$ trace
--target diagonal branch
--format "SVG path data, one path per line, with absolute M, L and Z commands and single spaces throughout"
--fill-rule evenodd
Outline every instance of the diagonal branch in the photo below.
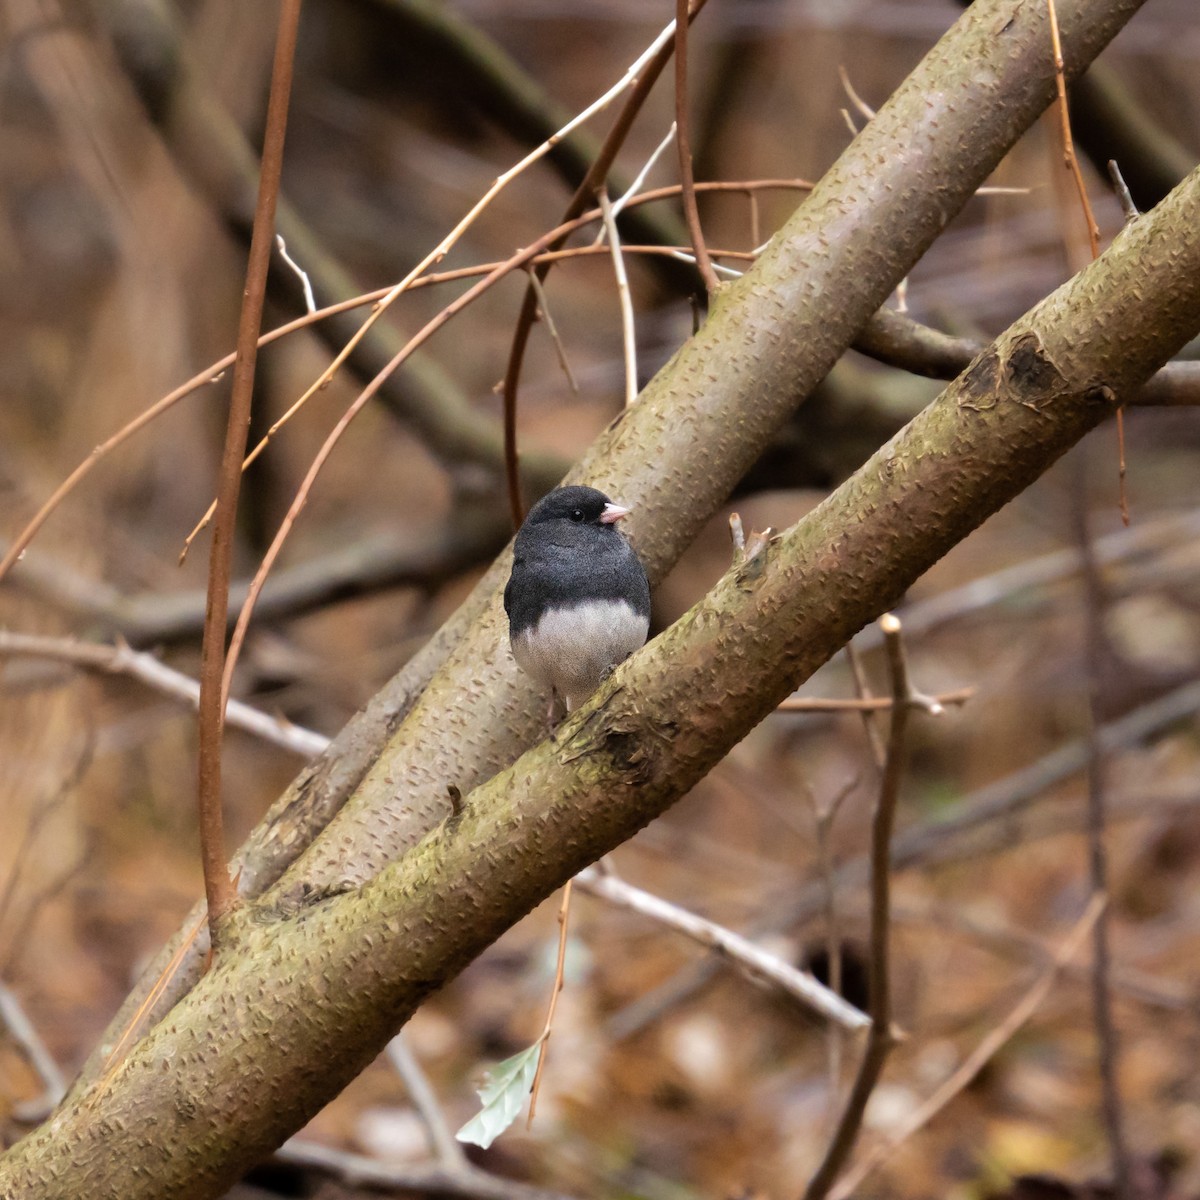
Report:
M 271 256 L 301 0 L 282 0 L 268 105 L 260 181 L 238 336 L 229 414 L 217 492 L 219 499 L 210 554 L 206 616 L 202 644 L 199 708 L 198 792 L 202 856 L 212 945 L 216 946 L 218 930 L 236 901 L 234 881 L 228 869 L 224 842 L 221 785 L 221 756 L 225 701 L 222 680 L 225 663 L 225 640 L 235 522 L 250 415 L 258 345 Z
M 827 371 L 1012 144 L 1053 98 L 1053 82 L 1045 68 L 1046 25 L 1040 5 L 1012 9 L 1004 0 L 976 0 L 850 146 L 745 277 L 724 289 L 702 329 L 643 390 L 638 402 L 603 436 L 570 477 L 607 487 L 634 508 L 633 536 L 653 583 L 663 577 L 784 421 Z M 466 794 L 507 764 L 540 733 L 536 698 L 509 659 L 498 596 L 510 564 L 503 554 L 451 619 L 279 799 L 239 855 L 243 891 L 253 895 L 274 884 L 307 847 L 303 868 L 287 885 L 296 893 L 369 879 L 384 862 L 397 860 L 445 816 L 448 780 Z M 1086 0 L 1064 14 L 1062 37 L 1069 70 L 1082 69 L 1140 6 L 1140 0 Z M 121 1028 L 173 952 L 165 949 L 113 1022 Z M 196 979 L 204 950 L 197 946 L 163 1001 L 175 1002 Z M 861 567 L 896 561 L 890 540 L 870 547 Z M 1139 350 L 1113 384 L 1132 389 Z M 405 780 L 405 804 L 396 804 L 395 779 Z M 841 531 L 828 530 L 826 546 L 841 545 Z M 1123 339 L 1142 324 L 1123 321 Z M 929 98 L 952 96 L 954 104 L 938 105 Z M 920 531 L 919 523 L 905 522 L 907 536 Z M 98 1059 L 92 1058 L 84 1077 L 93 1078 Z M 856 512 L 849 525 L 862 533 Z
M 872 822 L 871 845 L 870 967 L 869 989 L 871 1025 L 863 1055 L 849 1096 L 825 1154 L 804 1193 L 805 1200 L 821 1200 L 828 1193 L 856 1143 L 868 1101 L 877 1084 L 885 1062 L 898 1040 L 893 1028 L 890 980 L 890 845 L 907 751 L 907 727 L 912 708 L 917 705 L 909 680 L 899 620 L 888 612 L 878 621 L 885 638 L 892 703 L 884 764 Z
M 0 1158 L 0 1193 L 22 1200 L 66 1194 L 120 1195 L 133 1200 L 169 1195 L 187 1200 L 216 1196 L 237 1173 L 292 1132 L 373 1058 L 429 991 L 452 976 L 536 903 L 669 807 L 859 627 L 897 600 L 915 579 L 1114 411 L 1119 395 L 1138 385 L 1200 328 L 1200 170 L 1151 213 L 1121 234 L 1107 253 L 1006 331 L 979 362 L 834 494 L 747 564 L 732 568 L 699 604 L 625 664 L 547 740 L 479 787 L 410 853 L 397 856 L 359 887 L 347 881 L 344 857 L 338 884 L 302 894 L 286 883 L 235 916 L 236 945 L 132 1051 L 91 1106 L 86 1095 L 69 1097 L 50 1122 Z M 140 1155 L 153 1151 L 153 1171 Z

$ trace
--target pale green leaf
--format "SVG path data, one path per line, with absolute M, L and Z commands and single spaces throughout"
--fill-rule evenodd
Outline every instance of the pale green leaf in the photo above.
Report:
M 478 1093 L 483 1106 L 480 1112 L 463 1126 L 455 1135 L 458 1141 L 477 1145 L 486 1149 L 516 1119 L 532 1089 L 540 1046 L 540 1040 L 516 1055 L 497 1064 L 488 1071 Z

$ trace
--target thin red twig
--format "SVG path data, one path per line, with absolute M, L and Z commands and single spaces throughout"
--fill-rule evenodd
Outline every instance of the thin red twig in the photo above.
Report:
M 693 245 L 697 266 L 709 297 L 714 294 L 719 285 L 704 239 L 695 193 L 688 115 L 688 0 L 676 0 L 675 61 L 675 98 L 676 140 L 680 169 L 682 205 Z
M 564 886 L 558 917 L 559 935 L 555 977 L 543 1029 L 538 1041 L 539 1047 L 538 1061 L 531 1089 L 527 1121 L 527 1128 L 532 1126 L 544 1068 L 558 1000 L 563 988 L 564 980 L 569 915 L 573 881 L 569 880 Z
M 316 479 L 336 444 L 355 417 L 376 394 L 385 381 L 410 355 L 459 312 L 511 272 L 524 267 L 546 249 L 560 234 L 554 229 L 498 265 L 486 276 L 443 309 L 409 340 L 360 393 L 335 425 L 317 453 L 251 583 L 232 635 L 225 664 L 223 691 L 227 696 L 237 661 L 253 611 L 266 579 L 308 498 Z M 587 223 L 578 217 L 573 227 Z
M 565 227 L 581 214 L 600 187 L 604 186 L 610 169 L 648 95 L 673 53 L 674 45 L 673 41 L 665 44 L 645 67 L 617 116 L 595 159 L 565 210 L 561 225 Z M 537 293 L 530 284 L 526 289 L 515 326 L 502 388 L 504 407 L 504 436 L 506 487 L 514 528 L 518 528 L 524 517 L 524 505 L 520 487 L 517 436 L 517 398 L 523 359 L 538 307 Z M 706 0 L 694 0 L 688 19 L 692 21 L 704 5 Z M 548 244 L 547 249 L 558 250 L 566 239 L 565 232 L 561 239 Z M 538 266 L 539 279 L 544 281 L 550 266 Z
M 1100 252 L 1099 241 L 1100 232 L 1091 207 L 1084 180 L 1073 145 L 1064 72 L 1064 65 L 1055 0 L 1046 0 L 1050 25 L 1054 60 L 1058 108 L 1065 166 L 1072 173 L 1085 222 L 1092 258 L 1097 258 Z M 1130 524 L 1127 487 L 1127 469 L 1125 448 L 1124 407 L 1117 409 L 1116 420 L 1118 451 L 1118 499 L 1121 518 L 1126 527 Z
M 99 462 L 128 439 L 187 396 L 218 379 L 235 362 L 236 352 L 226 355 L 159 400 L 95 447 L 54 491 L 11 544 L 0 562 L 0 582 L 16 563 L 49 517 Z M 264 333 L 256 342 L 260 348 L 326 318 L 381 300 L 394 289 L 388 286 L 333 304 Z M 811 181 L 799 179 L 767 179 L 736 182 L 715 181 L 697 184 L 698 191 L 806 190 L 812 187 Z M 425 275 L 413 280 L 407 291 L 491 273 L 499 264 L 495 262 Z M 626 201 L 627 208 L 678 196 L 681 187 L 676 184 L 650 190 Z M 545 251 L 532 261 L 541 262 L 608 252 L 605 247 L 581 247 L 563 251 Z M 603 218 L 597 207 L 554 231 L 566 234 Z M 626 246 L 625 253 L 671 253 L 676 248 Z M 731 251 L 720 251 L 721 257 L 752 257 Z
M 212 946 L 217 947 L 220 925 L 236 902 L 236 889 L 227 865 L 224 841 L 221 784 L 221 759 L 225 694 L 222 685 L 233 542 L 238 498 L 249 423 L 259 335 L 270 263 L 294 59 L 302 0 L 282 0 L 268 103 L 260 179 L 239 327 L 228 423 L 220 471 L 218 503 L 210 555 L 206 620 L 203 634 L 199 710 L 198 794 L 201 847 Z

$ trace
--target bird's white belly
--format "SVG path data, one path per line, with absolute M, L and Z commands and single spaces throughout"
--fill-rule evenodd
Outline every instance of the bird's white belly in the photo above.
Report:
M 590 601 L 571 609 L 549 609 L 535 626 L 513 639 L 512 648 L 515 659 L 522 669 L 544 685 L 553 686 L 565 697 L 568 707 L 574 709 L 595 690 L 608 672 L 645 643 L 649 621 L 624 601 Z

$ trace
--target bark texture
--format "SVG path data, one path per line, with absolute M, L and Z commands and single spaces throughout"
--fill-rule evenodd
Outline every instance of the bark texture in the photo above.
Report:
M 1017 0 L 976 0 L 846 150 L 746 277 L 722 290 L 700 332 L 672 359 L 567 478 L 604 488 L 635 509 L 629 525 L 653 584 L 662 578 L 793 410 L 817 384 L 945 226 L 1055 95 L 1046 7 Z M 511 662 L 498 596 L 510 564 L 505 552 L 454 617 L 275 805 L 240 855 L 243 893 L 260 893 L 288 871 L 277 900 L 336 889 L 368 879 L 411 846 L 446 813 L 449 784 L 466 793 L 508 763 L 541 732 L 544 704 Z M 1068 75 L 1078 74 L 1141 6 L 1144 0 L 1059 0 L 1058 15 Z M 156 959 L 115 1020 L 100 1050 L 109 1048 L 170 957 L 171 946 Z M 155 1011 L 177 999 L 197 977 L 206 948 L 200 940 Z M 101 1060 L 99 1051 L 84 1072 L 92 1079 Z
M 706 322 L 567 477 L 595 484 L 634 509 L 629 528 L 653 583 L 666 573 L 800 401 L 819 383 L 853 338 L 1054 94 L 1045 8 L 1009 0 L 976 4 L 937 45 L 813 190 L 750 273 L 721 290 Z M 367 879 L 412 844 L 446 812 L 448 784 L 466 792 L 500 768 L 542 731 L 541 702 L 511 662 L 498 591 L 510 567 L 506 552 L 471 597 L 476 613 L 399 728 L 320 840 L 284 881 L 293 893 Z M 1059 8 L 1063 36 L 1072 38 L 1069 59 L 1079 70 L 1139 5 L 1133 0 L 1113 3 L 1090 0 Z
M 1031 482 L 1200 329 L 1200 170 L 1127 230 L 1104 256 L 1009 329 L 939 398 L 831 497 L 751 561 L 731 570 L 698 605 L 629 661 L 548 740 L 472 792 L 459 816 L 444 821 L 409 853 L 360 886 L 339 895 L 250 907 L 235 916 L 231 949 L 106 1081 L 64 1105 L 48 1123 L 0 1159 L 0 1193 L 11 1200 L 72 1196 L 139 1198 L 216 1196 L 244 1168 L 294 1130 L 366 1064 L 418 1003 L 567 878 L 633 834 L 677 799 L 786 694 L 952 546 Z

